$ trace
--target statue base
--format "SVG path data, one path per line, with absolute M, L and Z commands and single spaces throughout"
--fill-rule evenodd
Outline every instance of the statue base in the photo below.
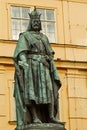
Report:
M 17 128 L 19 127 L 15 128 L 15 130 L 66 130 L 63 123 L 59 124 L 61 123 L 57 124 L 49 123 L 43 123 L 41 124 L 30 124 L 25 126 L 21 128 Z

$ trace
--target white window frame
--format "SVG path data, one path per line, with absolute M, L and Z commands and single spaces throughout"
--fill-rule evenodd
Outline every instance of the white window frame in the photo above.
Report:
M 45 22 L 46 27 L 45 28 L 45 32 L 43 32 L 43 30 L 41 31 L 47 35 L 51 33 L 56 33 L 54 34 L 55 38 L 54 37 L 55 41 L 50 43 L 57 43 L 57 37 L 56 32 L 57 34 L 57 27 L 56 29 L 57 24 L 56 19 L 56 13 L 55 9 L 51 8 L 53 9 L 46 8 L 42 8 L 38 7 L 36 8 L 41 9 L 45 11 L 45 20 L 40 20 L 43 22 Z M 54 10 L 54 20 L 46 20 L 46 10 Z M 55 26 L 54 32 L 47 32 L 47 24 L 48 22 L 53 23 L 54 23 L 54 28 Z M 17 19 L 22 20 L 20 21 L 25 20 L 29 20 L 29 18 L 21 18 L 23 17 L 17 18 L 11 17 L 11 38 L 13 40 L 18 40 L 18 37 L 17 39 L 13 39 L 12 36 L 13 38 L 12 33 L 12 19 Z M 31 7 L 24 6 L 21 6 L 11 5 L 10 8 L 13 7 L 19 7 L 21 11 L 21 9 L 22 7 L 25 8 L 29 8 L 30 9 L 30 13 L 31 12 L 33 8 Z M 19 26 L 21 26 L 20 31 L 20 33 L 23 32 L 22 29 L 22 23 L 21 21 L 21 25 Z M 22 17 L 22 14 L 20 10 L 21 15 Z
M 44 15 L 45 15 L 45 19 L 41 19 L 41 21 L 45 23 L 45 32 L 41 31 L 44 33 L 48 36 L 49 33 L 55 33 L 55 42 L 53 42 L 53 43 L 56 43 L 56 40 L 58 40 L 56 39 L 56 12 L 55 12 L 55 9 L 49 9 L 49 8 L 39 8 L 37 7 L 38 9 L 44 10 L 45 13 Z M 53 10 L 54 11 L 54 20 L 48 20 L 46 19 L 46 12 L 47 10 Z M 50 23 L 54 23 L 55 26 L 54 27 L 55 27 L 54 32 L 47 32 L 47 23 L 51 22 Z M 52 43 L 52 42 L 51 43 Z
M 22 15 L 22 8 L 29 8 L 30 10 L 30 7 L 18 6 L 13 6 L 13 4 L 10 8 L 10 11 L 12 7 L 18 7 L 20 11 L 20 17 L 12 17 L 11 15 L 11 39 L 14 40 L 18 40 L 18 37 L 17 39 L 13 38 L 12 31 L 13 31 L 12 28 L 12 20 L 20 20 L 20 30 L 19 31 L 20 33 L 23 32 L 22 27 L 22 20 L 28 20 L 29 22 L 29 18 L 23 18 Z

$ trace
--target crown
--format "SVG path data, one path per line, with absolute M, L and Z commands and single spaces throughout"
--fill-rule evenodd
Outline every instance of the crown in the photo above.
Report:
M 35 6 L 33 11 L 30 13 L 29 12 L 30 19 L 40 19 L 41 14 L 37 11 L 36 6 Z

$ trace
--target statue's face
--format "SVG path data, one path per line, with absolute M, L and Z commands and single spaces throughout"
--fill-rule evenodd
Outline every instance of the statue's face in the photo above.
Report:
M 31 24 L 33 30 L 36 31 L 40 31 L 41 27 L 41 23 L 40 19 L 32 19 Z

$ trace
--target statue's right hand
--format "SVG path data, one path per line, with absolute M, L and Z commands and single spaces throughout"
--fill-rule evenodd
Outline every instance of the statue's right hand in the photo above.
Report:
M 27 62 L 22 61 L 18 61 L 19 66 L 20 66 L 25 69 L 29 67 L 29 64 L 28 66 Z

